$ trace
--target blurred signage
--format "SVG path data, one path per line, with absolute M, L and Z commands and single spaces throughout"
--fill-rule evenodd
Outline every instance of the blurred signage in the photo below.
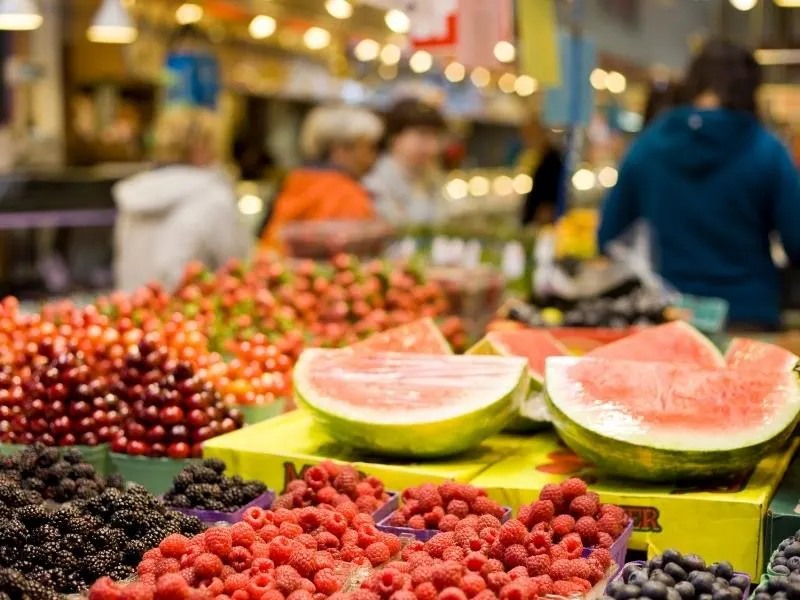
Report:
M 212 52 L 191 50 L 172 51 L 167 57 L 166 62 L 167 77 L 166 98 L 167 105 L 184 104 L 212 109 L 216 109 L 220 86 L 220 73 L 216 56 Z
M 592 118 L 594 99 L 594 91 L 590 83 L 590 74 L 596 65 L 596 47 L 593 41 L 582 38 L 576 38 L 563 31 L 558 33 L 558 54 L 560 58 L 560 85 L 547 89 L 544 103 L 543 118 L 546 124 L 552 127 L 557 127 L 583 125 L 588 126 Z
M 557 30 L 557 18 L 553 0 L 516 0 L 516 9 L 518 32 L 518 61 L 522 72 L 534 78 L 544 87 L 557 86 L 562 83 L 562 70 L 560 66 L 560 57 Z

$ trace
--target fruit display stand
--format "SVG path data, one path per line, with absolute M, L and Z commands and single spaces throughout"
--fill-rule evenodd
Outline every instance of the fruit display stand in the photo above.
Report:
M 170 507 L 170 509 L 192 516 L 197 517 L 202 522 L 209 525 L 220 523 L 224 523 L 233 524 L 242 521 L 247 510 L 254 507 L 261 508 L 266 510 L 270 508 L 276 495 L 271 491 L 267 491 L 236 511 L 232 512 L 225 512 L 214 510 L 207 510 L 186 508 Z
M 765 457 L 749 476 L 731 480 L 713 487 L 704 487 L 702 481 L 692 488 L 605 479 L 588 463 L 579 458 L 563 445 L 552 432 L 525 439 L 517 453 L 489 467 L 472 480 L 472 484 L 486 489 L 492 498 L 515 509 L 535 499 L 544 484 L 557 482 L 568 476 L 578 476 L 586 480 L 603 501 L 621 505 L 635 519 L 631 547 L 640 550 L 656 551 L 671 547 L 699 553 L 709 560 L 729 560 L 739 568 L 754 577 L 761 571 L 765 551 L 761 541 L 762 523 L 768 504 L 788 467 L 800 440 L 794 440 L 783 452 Z
M 112 470 L 118 473 L 127 481 L 140 484 L 147 488 L 153 495 L 161 495 L 169 489 L 175 475 L 192 462 L 197 462 L 197 459 L 184 459 L 152 458 L 111 452 L 110 457 Z
M 468 483 L 489 466 L 513 454 L 518 449 L 519 439 L 510 437 L 492 438 L 473 451 L 452 459 L 414 464 L 409 464 L 401 461 L 391 462 L 362 455 L 328 437 L 314 422 L 311 416 L 301 411 L 295 411 L 208 441 L 203 446 L 204 457 L 220 458 L 229 466 L 229 473 L 263 481 L 272 489 L 280 491 L 307 468 L 327 459 L 354 463 L 360 472 L 380 478 L 389 490 L 398 490 L 428 482 L 435 483 L 450 479 Z
M 73 446 L 80 451 L 87 463 L 91 464 L 97 473 L 104 476 L 108 474 L 111 470 L 108 444 L 100 444 L 96 446 L 77 445 Z M 20 444 L 0 444 L 0 455 L 5 456 L 11 455 L 25 449 L 28 446 Z
M 283 413 L 286 409 L 287 403 L 284 398 L 278 398 L 272 403 L 261 405 L 238 405 L 237 408 L 241 411 L 244 416 L 244 420 L 246 424 L 250 425 L 273 418 Z
M 764 519 L 763 534 L 763 562 L 766 569 L 770 556 L 784 539 L 793 536 L 800 526 L 800 458 L 793 461 L 770 503 Z

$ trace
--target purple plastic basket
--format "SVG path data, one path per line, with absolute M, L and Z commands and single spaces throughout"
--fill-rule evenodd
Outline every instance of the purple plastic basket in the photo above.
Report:
M 401 527 L 390 525 L 391 518 L 399 507 L 399 503 L 392 511 L 379 521 L 376 519 L 378 531 L 394 534 L 398 536 L 405 535 L 411 535 L 420 541 L 425 542 L 441 532 L 436 529 L 424 529 L 420 530 L 407 527 Z M 509 507 L 504 507 L 504 513 L 501 522 L 506 522 L 511 516 L 513 510 Z
M 633 521 L 631 518 L 628 524 L 621 534 L 613 543 L 610 549 L 611 556 L 617 567 L 617 574 L 621 571 L 624 565 L 629 544 L 633 531 Z M 590 556 L 594 548 L 584 548 L 582 555 L 585 558 Z
M 275 498 L 274 492 L 268 490 L 235 512 L 226 512 L 209 510 L 169 507 L 172 510 L 177 511 L 192 516 L 196 516 L 202 522 L 206 524 L 213 524 L 222 522 L 232 524 L 241 521 L 246 511 L 251 508 L 258 507 L 266 510 L 270 508 Z
M 646 564 L 646 561 L 633 561 L 622 566 L 614 576 L 610 580 L 606 589 L 614 582 L 618 580 L 622 577 L 622 572 L 623 568 L 629 564 L 643 566 Z M 734 572 L 734 576 L 741 576 L 747 578 L 748 582 L 750 582 L 750 585 L 743 595 L 745 599 L 749 597 L 750 589 L 752 586 L 752 580 L 750 576 L 746 573 L 738 572 Z
M 377 524 L 395 512 L 399 508 L 400 494 L 395 492 L 387 492 L 388 496 L 388 499 L 385 504 L 372 513 L 373 520 Z

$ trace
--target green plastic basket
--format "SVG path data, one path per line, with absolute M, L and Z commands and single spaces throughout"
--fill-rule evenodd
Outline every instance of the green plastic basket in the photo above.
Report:
M 79 449 L 87 463 L 91 464 L 99 475 L 106 476 L 110 472 L 109 449 L 107 444 L 100 444 L 96 446 L 77 445 L 72 447 Z M 21 444 L 0 444 L 0 455 L 5 456 L 11 455 L 21 451 L 29 446 Z M 69 447 L 61 447 L 61 451 Z
M 110 458 L 113 469 L 121 475 L 127 481 L 137 483 L 142 485 L 155 495 L 162 495 L 170 489 L 175 475 L 188 465 L 198 461 L 198 459 L 176 459 L 143 457 L 111 452 Z
M 270 404 L 249 406 L 241 405 L 236 406 L 244 415 L 245 423 L 249 425 L 253 424 L 273 418 L 283 413 L 286 405 L 285 399 L 280 398 Z
M 779 574 L 773 571 L 771 567 L 776 554 L 777 554 L 777 549 L 770 557 L 766 566 L 765 572 L 762 578 L 766 578 L 767 581 L 771 577 L 778 576 Z

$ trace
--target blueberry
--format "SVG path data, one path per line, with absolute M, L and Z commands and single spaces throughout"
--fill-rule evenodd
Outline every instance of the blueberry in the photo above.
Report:
M 642 587 L 644 584 L 648 582 L 648 574 L 644 570 L 640 570 L 632 573 L 629 578 L 628 583 Z
M 667 593 L 666 600 L 682 600 L 682 598 L 679 593 L 674 589 L 676 588 L 667 588 Z
M 772 564 L 774 569 L 775 566 L 786 566 L 788 562 L 787 558 L 784 556 L 779 556 L 774 559 L 774 560 Z
M 717 590 L 712 594 L 712 600 L 734 600 L 728 589 L 723 589 L 721 588 Z
M 705 562 L 702 558 L 695 554 L 688 554 L 683 556 L 682 562 L 682 566 L 688 571 L 694 570 L 703 571 L 706 567 Z
M 800 556 L 800 542 L 794 541 L 784 550 L 784 554 L 787 559 L 797 556 Z
M 674 587 L 676 582 L 672 577 L 661 570 L 655 570 L 650 573 L 650 580 L 660 582 L 669 587 Z
M 729 587 L 729 581 L 726 579 L 719 576 L 715 578 L 715 584 L 719 585 L 725 588 Z
M 650 580 L 641 587 L 641 594 L 654 600 L 666 600 L 667 590 L 667 586 L 663 583 L 657 580 Z
M 697 600 L 713 600 L 712 595 L 709 593 L 702 593 L 697 596 Z
M 785 590 L 788 596 L 793 600 L 800 599 L 800 585 L 797 584 L 790 581 L 787 581 L 786 589 Z
M 659 570 L 663 569 L 664 564 L 664 560 L 661 556 L 657 556 L 649 561 L 648 566 L 650 570 Z
M 735 587 L 743 591 L 747 591 L 750 585 L 750 581 L 748 577 L 741 575 L 734 575 L 730 580 L 730 584 Z
M 787 560 L 786 566 L 793 572 L 800 571 L 800 556 L 793 556 Z
M 609 584 L 607 592 L 608 592 L 608 595 L 614 598 L 617 598 L 618 594 L 625 585 L 625 583 L 620 579 L 616 579 Z
M 717 576 L 717 570 L 719 566 L 719 562 L 715 562 L 708 565 L 707 570 L 714 575 Z
M 692 581 L 696 591 L 699 595 L 706 594 L 711 594 L 715 580 L 714 576 L 710 573 L 706 572 L 699 572 Z
M 622 573 L 622 579 L 627 583 L 628 579 L 633 572 L 641 570 L 642 568 L 639 564 L 629 563 L 623 568 Z
M 616 596 L 616 600 L 630 600 L 639 597 L 640 593 L 640 588 L 637 586 L 629 584 L 624 584 Z
M 734 600 L 743 600 L 743 597 L 744 593 L 740 588 L 733 586 L 729 586 L 728 590 Z
M 687 574 L 685 570 L 676 562 L 671 562 L 666 564 L 663 571 L 677 581 L 682 581 L 687 578 Z
M 683 600 L 693 600 L 695 596 L 695 590 L 693 585 L 687 581 L 680 581 L 676 584 L 674 589 L 678 592 Z
M 767 591 L 773 594 L 780 591 L 784 591 L 789 583 L 787 577 L 781 575 L 777 575 L 770 578 L 767 583 Z
M 718 563 L 716 575 L 729 581 L 733 576 L 734 572 L 733 566 L 728 561 L 723 561 Z
M 753 596 L 753 600 L 772 600 L 772 596 L 766 592 L 763 592 L 756 594 Z
M 773 571 L 778 574 L 781 575 L 785 576 L 790 575 L 791 571 L 787 565 L 776 565 L 774 566 L 773 567 Z
M 681 553 L 676 550 L 672 549 L 668 549 L 663 552 L 662 556 L 664 563 L 679 563 L 682 557 Z

